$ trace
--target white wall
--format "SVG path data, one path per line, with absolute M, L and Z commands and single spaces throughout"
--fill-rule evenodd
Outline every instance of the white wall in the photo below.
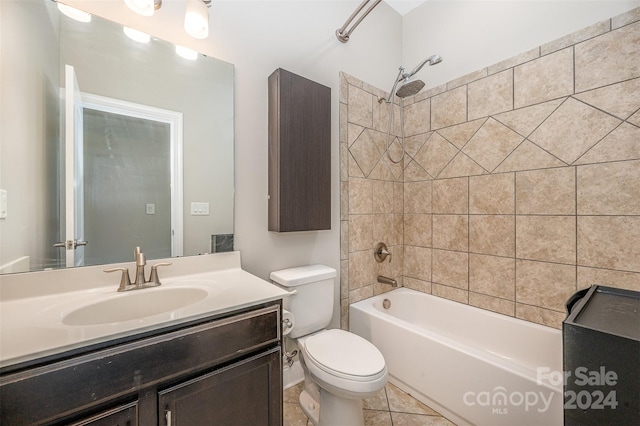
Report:
M 403 17 L 403 64 L 410 69 L 425 58 L 433 54 L 440 54 L 445 60 L 437 66 L 424 68 L 417 76 L 425 81 L 428 89 L 509 58 L 588 26 L 640 6 L 640 0 L 507 0 L 497 1 L 475 0 L 430 0 Z
M 175 43 L 179 43 L 235 64 L 235 171 L 235 247 L 242 252 L 243 269 L 267 280 L 271 270 L 319 262 L 339 270 L 340 260 L 339 119 L 339 72 L 344 71 L 378 87 L 391 86 L 401 59 L 402 18 L 387 5 L 382 2 L 353 33 L 348 44 L 339 43 L 334 34 L 361 1 L 237 1 L 215 2 L 210 11 L 210 37 L 204 41 L 192 39 L 182 29 L 184 2 L 164 0 L 162 9 L 152 18 L 139 17 L 128 10 L 121 0 L 90 2 L 75 0 L 68 3 L 106 18 L 129 25 Z M 276 234 L 267 231 L 267 169 L 268 165 L 267 78 L 279 66 L 332 88 L 332 228 L 328 231 Z M 336 301 L 332 326 L 339 326 L 338 283 L 336 279 Z

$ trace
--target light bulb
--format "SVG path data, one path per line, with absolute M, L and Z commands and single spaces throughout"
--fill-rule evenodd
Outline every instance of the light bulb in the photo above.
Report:
M 195 52 L 197 51 L 182 46 L 176 45 L 176 53 L 180 56 L 186 59 L 191 60 L 196 60 L 198 56 L 198 52 Z
M 124 2 L 131 10 L 140 15 L 145 16 L 152 16 L 154 13 L 154 0 L 124 0 Z
M 186 32 L 195 38 L 202 39 L 207 38 L 209 33 L 208 16 L 208 9 L 202 0 L 187 0 L 184 25 Z
M 59 2 L 58 1 L 57 6 L 60 12 L 70 18 L 80 22 L 87 23 L 91 21 L 91 14 L 74 8 Z
M 148 43 L 150 40 L 150 35 L 146 33 L 125 26 L 124 28 L 123 26 L 123 32 L 131 39 L 137 42 L 144 43 Z

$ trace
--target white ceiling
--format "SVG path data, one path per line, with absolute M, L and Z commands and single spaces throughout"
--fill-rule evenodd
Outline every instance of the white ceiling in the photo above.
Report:
M 424 3 L 427 0 L 385 0 L 385 2 L 399 13 L 399 14 L 404 16 L 408 12 Z

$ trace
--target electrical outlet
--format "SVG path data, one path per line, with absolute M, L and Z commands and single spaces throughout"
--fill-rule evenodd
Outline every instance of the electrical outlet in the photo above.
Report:
M 155 213 L 155 204 L 151 203 L 147 203 L 149 204 L 146 204 L 146 214 L 149 215 L 154 215 Z

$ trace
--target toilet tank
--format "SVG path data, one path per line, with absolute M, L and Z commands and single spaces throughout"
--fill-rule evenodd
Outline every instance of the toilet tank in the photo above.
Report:
M 297 338 L 325 328 L 330 322 L 333 314 L 334 282 L 336 275 L 336 269 L 323 265 L 310 265 L 274 271 L 269 275 L 273 283 L 289 291 L 296 290 L 295 294 L 285 298 L 283 304 L 284 308 L 292 313 L 295 319 L 294 327 L 288 337 Z

